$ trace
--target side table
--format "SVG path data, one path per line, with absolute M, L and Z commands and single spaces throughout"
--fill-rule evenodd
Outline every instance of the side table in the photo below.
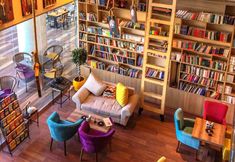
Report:
M 33 122 L 37 123 L 38 128 L 39 126 L 39 113 L 37 109 L 33 107 L 26 107 L 23 112 L 24 119 L 26 119 L 29 123 Z M 27 111 L 31 109 L 32 108 L 34 109 L 30 112 Z M 35 118 L 37 119 L 34 119 Z
M 49 85 L 52 89 L 52 100 L 53 104 L 56 103 L 60 104 L 61 109 L 63 104 L 63 103 L 69 99 L 70 99 L 70 94 L 72 82 L 66 78 L 64 77 L 58 77 L 60 78 L 56 78 L 52 80 L 49 84 Z M 58 102 L 55 101 L 55 96 L 54 94 L 55 92 L 59 92 L 60 101 Z M 65 98 L 63 101 L 63 96 L 65 96 Z M 67 96 L 66 93 L 66 92 L 68 92 Z

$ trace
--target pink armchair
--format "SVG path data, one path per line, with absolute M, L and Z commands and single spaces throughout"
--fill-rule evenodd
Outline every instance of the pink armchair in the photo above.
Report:
M 210 121 L 218 123 L 225 125 L 226 125 L 226 115 L 228 108 L 228 106 L 224 104 L 217 102 L 209 101 L 205 101 L 204 106 L 203 118 Z

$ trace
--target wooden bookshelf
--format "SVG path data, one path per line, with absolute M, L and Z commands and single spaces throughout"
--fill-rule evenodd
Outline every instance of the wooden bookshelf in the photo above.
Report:
M 141 78 L 144 44 L 145 27 L 146 15 L 146 9 L 144 3 L 145 3 L 147 7 L 147 1 L 138 1 L 138 4 L 134 4 L 137 8 L 137 16 L 138 22 L 135 24 L 131 23 L 130 8 L 133 2 L 132 0 L 128 0 L 124 8 L 120 8 L 121 6 L 115 1 L 109 5 L 106 4 L 104 5 L 99 4 L 100 0 L 80 0 L 78 5 L 79 19 L 79 46 L 85 48 L 88 52 L 88 64 L 93 68 L 103 68 L 100 70 L 107 70 L 112 69 L 118 67 L 120 68 L 120 74 L 140 79 Z M 107 18 L 110 16 L 115 16 L 117 26 L 116 26 L 118 33 L 117 35 L 110 32 L 109 24 Z M 97 66 L 95 66 L 95 62 L 97 62 Z
M 174 35 L 171 59 L 171 67 L 170 86 L 189 92 L 220 100 L 225 101 L 231 104 L 235 104 L 235 99 L 233 95 L 235 90 L 234 83 L 234 72 L 231 68 L 231 59 L 234 54 L 232 49 L 234 38 L 234 25 L 231 24 L 230 17 L 222 14 L 215 14 L 211 12 L 208 12 L 207 17 L 201 20 L 202 15 L 200 11 L 196 12 L 192 12 L 184 10 L 178 10 L 176 16 Z M 207 63 L 207 66 L 203 65 Z M 228 78 L 230 79 L 228 83 Z
M 161 0 L 149 0 L 149 6 L 147 20 L 145 41 L 143 70 L 141 84 L 141 91 L 142 95 L 141 100 L 141 105 L 143 109 L 160 114 L 161 120 L 164 120 L 164 113 L 166 96 L 166 92 L 168 81 L 168 70 L 169 66 L 172 43 L 174 24 L 176 5 L 176 0 L 162 2 Z M 152 87 L 157 87 L 160 93 L 159 93 L 148 86 L 147 84 L 151 84 Z M 140 109 L 139 114 L 142 110 Z

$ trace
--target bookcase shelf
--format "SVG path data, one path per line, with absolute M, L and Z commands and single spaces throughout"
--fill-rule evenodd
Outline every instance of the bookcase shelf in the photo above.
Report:
M 141 76 L 142 66 L 144 43 L 146 12 L 141 10 L 147 10 L 142 6 L 147 5 L 147 1 L 138 1 L 142 4 L 134 4 L 140 7 L 137 11 L 138 23 L 135 24 L 131 23 L 130 9 L 126 7 L 132 4 L 132 0 L 128 0 L 126 6 L 120 6 L 124 8 L 120 8 L 119 4 L 115 1 L 110 7 L 105 4 L 99 5 L 100 1 L 96 0 L 88 1 L 90 0 L 79 1 L 79 46 L 85 48 L 88 52 L 88 62 L 93 61 L 92 68 L 100 68 L 107 71 L 109 66 L 114 65 L 120 68 L 124 71 L 128 69 L 132 72 L 126 72 L 127 75 L 131 77 L 134 76 L 138 77 Z M 117 28 L 119 35 L 112 35 L 109 28 L 108 19 L 109 16 L 115 16 Z
M 178 10 L 176 16 L 173 44 L 171 56 L 171 66 L 172 64 L 170 80 L 170 86 L 175 87 L 177 84 L 178 89 L 208 97 L 228 102 L 229 103 L 235 103 L 235 81 L 234 79 L 235 71 L 231 70 L 232 62 L 232 56 L 235 55 L 233 48 L 234 32 L 234 26 L 235 20 L 234 16 L 202 12 L 192 12 L 184 10 Z M 203 67 L 200 62 L 202 60 L 209 65 Z M 182 68 L 186 68 L 189 72 L 182 70 Z M 180 77 L 188 77 L 187 79 L 183 79 Z M 213 83 L 213 87 L 209 85 Z M 200 75 L 195 74 L 200 72 Z M 234 58 L 234 64 L 235 62 L 235 56 Z M 185 61 L 186 57 L 188 61 Z M 216 79 L 213 79 L 215 75 Z

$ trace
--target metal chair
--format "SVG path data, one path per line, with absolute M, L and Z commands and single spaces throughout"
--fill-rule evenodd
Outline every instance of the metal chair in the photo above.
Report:
M 33 58 L 31 54 L 23 52 L 19 53 L 18 53 L 13 56 L 13 60 L 15 64 L 16 75 L 18 79 L 19 79 L 25 83 L 26 87 L 26 92 L 28 91 L 27 86 L 27 84 L 35 79 L 35 76 L 33 68 Z M 19 82 L 18 83 L 19 85 Z
M 1 99 L 7 97 L 9 94 L 13 93 L 17 82 L 17 79 L 15 77 L 11 76 L 3 76 L 1 77 L 0 78 L 0 89 L 1 93 L 0 96 Z
M 60 56 L 63 51 L 63 47 L 59 45 L 53 45 L 49 47 L 48 47 L 44 53 L 43 56 L 46 57 L 51 60 L 53 64 L 57 62 L 58 60 L 60 63 Z

